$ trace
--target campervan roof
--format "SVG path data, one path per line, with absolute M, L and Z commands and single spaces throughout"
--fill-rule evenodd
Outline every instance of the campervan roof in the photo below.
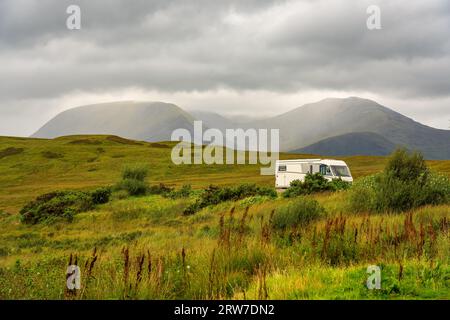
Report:
M 303 163 L 307 162 L 308 163 L 319 163 L 329 165 L 342 165 L 346 166 L 346 164 L 345 162 L 341 160 L 327 159 L 292 159 L 288 160 L 278 160 L 277 163 L 299 163 L 299 162 Z

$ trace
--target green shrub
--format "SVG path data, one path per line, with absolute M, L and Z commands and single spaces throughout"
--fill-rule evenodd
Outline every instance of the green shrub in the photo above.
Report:
M 134 165 L 125 167 L 122 173 L 122 179 L 116 186 L 116 190 L 123 190 L 127 191 L 130 196 L 134 196 L 145 195 L 148 190 L 148 186 L 144 179 L 147 177 L 148 172 L 148 168 L 143 165 Z
M 184 185 L 178 190 L 171 190 L 170 192 L 164 193 L 164 196 L 168 197 L 172 199 L 184 198 L 188 198 L 192 193 L 192 189 L 191 185 Z
M 81 212 L 90 210 L 95 206 L 89 193 L 78 191 L 59 191 L 57 192 L 47 193 L 36 198 L 36 200 L 30 202 L 23 207 L 20 212 L 20 218 L 23 223 L 30 224 L 52 221 L 58 218 L 62 218 L 72 222 L 74 215 Z
M 200 198 L 185 209 L 184 214 L 192 214 L 210 205 L 216 205 L 222 202 L 229 201 L 235 201 L 254 196 L 258 195 L 261 196 L 267 196 L 273 198 L 277 198 L 277 193 L 273 188 L 267 187 L 261 187 L 254 184 L 242 184 L 235 187 L 220 187 L 211 185 L 201 193 Z
M 343 180 L 339 177 L 340 178 L 334 179 L 332 180 L 327 182 L 328 186 L 328 189 L 331 191 L 335 191 L 346 190 L 350 189 L 351 185 L 352 184 L 348 182 Z
M 22 148 L 18 148 L 11 147 L 0 150 L 0 159 L 5 158 L 3 157 L 11 156 L 23 153 L 24 149 Z
M 434 204 L 436 205 L 446 203 L 450 203 L 450 178 L 446 176 L 435 173 L 430 173 L 428 178 L 427 185 L 426 189 L 423 195 L 424 200 L 423 201 L 428 204 Z
M 127 191 L 130 196 L 135 196 L 144 195 L 146 194 L 148 189 L 148 185 L 143 181 L 135 179 L 125 179 L 118 183 L 117 188 L 119 190 L 123 190 Z
M 132 165 L 134 166 L 129 166 L 125 167 L 122 173 L 122 179 L 125 180 L 133 180 L 144 181 L 147 176 L 148 172 L 148 170 L 147 166 L 143 165 Z
M 172 192 L 173 192 L 173 188 L 171 188 L 162 183 L 161 183 L 157 185 L 153 185 L 149 187 L 148 192 L 149 194 L 160 195 L 166 195 Z
M 289 198 L 296 197 L 302 195 L 306 195 L 318 192 L 331 191 L 346 190 L 352 185 L 348 182 L 344 181 L 340 178 L 329 181 L 319 173 L 312 174 L 308 173 L 305 177 L 304 181 L 296 180 L 292 181 L 289 188 L 283 193 L 283 197 Z
M 376 197 L 376 191 L 378 183 L 379 174 L 361 178 L 354 182 L 348 196 L 350 208 L 350 211 L 357 212 L 366 212 L 375 211 Z
M 316 200 L 305 197 L 299 197 L 294 200 L 286 205 L 281 207 L 277 209 L 272 219 L 272 228 L 279 230 L 283 230 L 306 226 L 313 221 L 318 219 L 325 211 Z
M 196 201 L 190 204 L 184 209 L 183 214 L 184 215 L 192 215 L 201 210 L 202 208 L 200 202 L 201 201 Z
M 412 181 L 425 182 L 427 178 L 428 173 L 428 169 L 421 153 L 417 152 L 409 152 L 403 148 L 399 148 L 390 155 L 388 162 L 385 167 L 384 172 L 386 177 L 393 178 L 397 179 L 401 181 Z
M 350 208 L 354 211 L 391 212 L 399 212 L 408 210 L 425 205 L 434 205 L 448 203 L 450 202 L 450 180 L 446 177 L 431 173 L 428 169 L 422 156 L 418 152 L 411 153 L 403 149 L 398 149 L 391 156 L 383 172 L 375 176 L 363 179 L 359 182 L 355 183 L 350 193 L 349 200 Z
M 109 202 L 111 195 L 112 191 L 111 188 L 107 187 L 101 187 L 103 188 L 99 188 L 91 192 L 91 197 L 94 204 L 103 204 Z
M 44 151 L 41 153 L 44 158 L 51 159 L 59 159 L 64 157 L 63 154 L 51 151 Z

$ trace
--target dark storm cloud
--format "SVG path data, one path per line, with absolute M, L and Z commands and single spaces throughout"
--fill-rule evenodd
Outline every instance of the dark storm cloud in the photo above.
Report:
M 1 0 L 0 5 L 0 101 L 20 101 L 26 99 L 49 99 L 76 92 L 106 92 L 124 88 L 138 88 L 168 92 L 193 91 L 201 92 L 221 88 L 240 91 L 251 90 L 285 93 L 307 90 L 364 91 L 399 99 L 403 97 L 436 98 L 450 96 L 450 36 L 450 4 L 449 0 L 411 1 L 366 0 L 246 1 L 220 1 L 202 0 L 196 1 L 100 0 Z M 71 4 L 80 5 L 82 15 L 82 29 L 78 31 L 66 29 L 66 7 Z M 367 8 L 371 3 L 381 7 L 382 30 L 371 31 L 366 28 Z M 0 111 L 7 106 L 4 102 L 0 107 Z

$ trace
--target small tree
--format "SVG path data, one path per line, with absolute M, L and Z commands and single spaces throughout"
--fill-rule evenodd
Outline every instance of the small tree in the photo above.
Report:
M 390 157 L 384 171 L 384 175 L 380 177 L 379 187 L 377 191 L 377 201 L 378 211 L 392 210 L 395 211 L 404 211 L 422 205 L 427 190 L 424 187 L 426 186 L 428 177 L 428 169 L 422 155 L 417 152 L 408 152 L 406 149 L 402 148 L 396 150 Z
M 416 152 L 410 153 L 404 148 L 399 148 L 391 155 L 386 166 L 384 171 L 387 177 L 400 180 L 405 182 L 410 181 L 416 181 L 426 183 L 428 176 L 429 172 L 424 159 L 420 152 Z

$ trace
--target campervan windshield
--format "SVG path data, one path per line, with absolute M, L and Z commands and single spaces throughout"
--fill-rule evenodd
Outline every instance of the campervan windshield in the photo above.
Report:
M 334 175 L 340 177 L 349 177 L 351 176 L 349 171 L 347 167 L 345 166 L 331 166 L 331 168 L 333 172 Z

